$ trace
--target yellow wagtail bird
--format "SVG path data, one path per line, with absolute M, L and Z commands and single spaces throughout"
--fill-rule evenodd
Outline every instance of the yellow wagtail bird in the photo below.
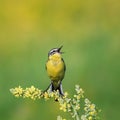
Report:
M 54 48 L 49 51 L 48 56 L 48 60 L 46 64 L 46 68 L 48 75 L 51 80 L 51 83 L 46 90 L 46 92 L 49 88 L 50 91 L 54 91 L 58 90 L 60 95 L 64 96 L 62 95 L 64 95 L 62 87 L 62 83 L 61 83 L 64 77 L 66 68 L 64 61 L 61 55 L 63 52 L 60 51 L 63 46 L 62 46 L 58 48 Z

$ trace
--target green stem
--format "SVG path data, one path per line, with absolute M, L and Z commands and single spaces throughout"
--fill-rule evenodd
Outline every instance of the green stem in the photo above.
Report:
M 80 120 L 80 119 L 77 112 L 75 113 L 77 113 L 76 116 L 76 120 Z
M 80 120 L 77 110 L 75 110 L 74 106 L 71 102 L 71 104 L 73 111 L 73 112 L 75 116 L 75 120 Z

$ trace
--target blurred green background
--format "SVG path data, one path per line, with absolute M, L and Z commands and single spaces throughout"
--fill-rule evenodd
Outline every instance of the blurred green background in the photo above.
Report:
M 79 84 L 84 90 L 87 97 L 98 106 L 102 110 L 101 115 L 101 120 L 116 120 L 120 119 L 120 114 L 119 116 L 120 108 L 120 95 L 119 91 L 120 81 L 120 0 L 87 0 L 85 1 L 75 0 L 23 0 L 19 1 L 15 0 L 1 0 L 0 3 L 0 120 L 5 120 L 55 120 L 57 115 L 61 115 L 70 119 L 69 115 L 65 113 L 59 111 L 58 103 L 53 102 L 53 100 L 46 102 L 43 100 L 38 100 L 34 101 L 27 99 L 15 99 L 9 91 L 10 88 L 15 87 L 20 85 L 25 88 L 33 85 L 43 90 L 47 87 L 50 82 L 49 78 L 47 76 L 45 68 L 45 64 L 47 60 L 47 54 L 50 49 L 56 47 L 60 47 L 60 45 L 64 45 L 63 50 L 65 53 L 63 57 L 66 63 L 67 69 L 65 77 L 63 81 L 63 86 L 65 91 L 68 91 L 71 96 L 74 92 L 74 88 L 75 84 Z

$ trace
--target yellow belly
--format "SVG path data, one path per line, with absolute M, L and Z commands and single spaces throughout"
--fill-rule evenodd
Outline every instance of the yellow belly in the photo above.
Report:
M 50 60 L 49 60 L 46 65 L 47 69 L 48 76 L 49 76 L 52 81 L 57 81 L 55 82 L 60 81 L 64 78 L 64 71 L 65 73 L 64 69 L 64 65 L 63 61 L 55 62 L 54 62 Z

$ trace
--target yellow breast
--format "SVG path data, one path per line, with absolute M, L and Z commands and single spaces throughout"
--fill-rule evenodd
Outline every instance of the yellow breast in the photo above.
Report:
M 64 71 L 65 73 L 64 68 L 64 63 L 61 59 L 61 56 L 57 54 L 53 55 L 52 55 L 48 61 L 46 65 L 47 69 L 48 76 L 49 76 L 52 81 L 57 81 L 62 80 L 64 76 Z

